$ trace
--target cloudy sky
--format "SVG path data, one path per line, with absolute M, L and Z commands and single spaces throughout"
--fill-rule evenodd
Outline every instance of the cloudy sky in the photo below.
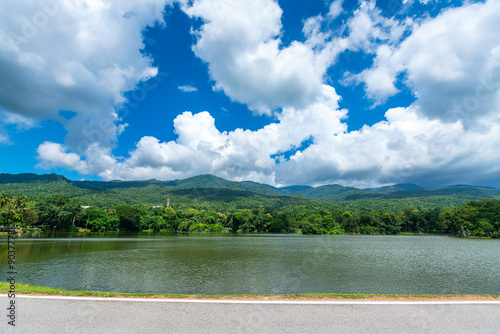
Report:
M 457 184 L 470 184 L 500 187 L 500 1 L 410 0 L 369 1 L 335 0 L 142 0 L 21 0 L 0 2 L 0 168 L 3 173 L 57 173 L 76 180 L 180 179 L 201 174 L 212 174 L 231 180 L 250 180 L 279 186 L 338 184 L 365 187 L 408 182 L 430 187 Z

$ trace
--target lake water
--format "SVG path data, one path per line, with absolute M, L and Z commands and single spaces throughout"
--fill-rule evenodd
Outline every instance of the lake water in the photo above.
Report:
M 500 294 L 500 239 L 466 239 L 437 236 L 316 236 L 263 234 L 257 235 L 136 235 L 75 234 L 70 237 L 16 239 L 17 280 L 26 283 L 81 291 L 87 281 L 87 290 L 151 293 L 217 294 L 308 293 L 312 292 L 345 293 L 451 294 Z M 1 281 L 7 277 L 6 239 L 0 239 Z

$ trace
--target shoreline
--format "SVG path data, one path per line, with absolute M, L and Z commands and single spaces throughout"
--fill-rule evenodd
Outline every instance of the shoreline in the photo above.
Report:
M 19 295 L 63 296 L 123 298 L 180 299 L 217 299 L 240 300 L 398 300 L 405 301 L 440 300 L 500 300 L 500 296 L 488 294 L 415 294 L 350 294 L 328 293 L 279 294 L 242 294 L 232 295 L 228 294 L 216 295 L 172 294 L 132 293 L 106 292 L 96 291 L 74 291 L 48 287 L 37 286 L 16 282 L 16 289 L 15 293 Z M 2 281 L 0 281 L 0 294 L 9 294 L 10 283 Z
M 30 238 L 22 238 L 24 236 L 33 236 L 39 234 L 49 233 L 74 234 L 78 235 L 95 234 L 115 235 L 140 234 L 148 235 L 152 234 L 161 235 L 214 235 L 218 236 L 223 235 L 268 235 L 272 234 L 277 235 L 296 235 L 319 236 L 389 236 L 435 236 L 450 237 L 468 239 L 496 239 L 492 237 L 482 236 L 473 236 L 473 235 L 462 237 L 454 234 L 444 233 L 443 234 L 433 233 L 404 232 L 393 234 L 371 233 L 367 234 L 359 233 L 324 234 L 304 234 L 300 232 L 287 232 L 283 233 L 275 232 L 246 232 L 242 233 L 236 232 L 194 232 L 178 231 L 172 232 L 163 230 L 156 232 L 148 230 L 143 230 L 134 232 L 126 231 L 111 231 L 93 232 L 89 230 L 69 231 L 47 230 L 36 230 L 16 229 L 15 232 L 22 237 L 20 239 L 32 239 Z M 7 236 L 8 233 L 4 231 L 0 231 L 0 238 Z M 49 238 L 58 238 L 56 237 L 50 236 Z

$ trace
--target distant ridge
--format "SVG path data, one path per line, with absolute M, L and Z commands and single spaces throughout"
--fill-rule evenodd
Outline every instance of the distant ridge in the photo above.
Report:
M 463 184 L 459 184 L 455 185 L 451 185 L 446 187 L 448 188 L 465 187 L 479 188 L 490 189 L 495 189 L 494 187 L 482 186 L 467 185 Z
M 408 183 L 405 183 L 401 184 L 397 184 L 389 186 L 385 186 L 377 188 L 373 188 L 365 189 L 363 189 L 367 191 L 380 192 L 390 192 L 394 191 L 411 190 L 419 190 L 426 189 L 426 188 L 413 184 Z
M 18 183 L 41 182 L 57 182 L 64 181 L 68 182 L 71 181 L 64 176 L 52 173 L 53 174 L 44 174 L 40 175 L 32 173 L 11 174 L 5 173 L 0 173 L 0 183 Z
M 292 185 L 294 186 L 290 186 L 278 188 L 281 191 L 287 191 L 291 193 L 295 193 L 301 191 L 308 190 L 306 189 L 311 189 L 314 187 L 303 185 Z
M 0 193 L 20 193 L 30 196 L 44 196 L 54 194 L 61 194 L 82 199 L 82 203 L 102 206 L 106 205 L 160 203 L 171 197 L 181 197 L 183 202 L 196 201 L 220 201 L 227 203 L 247 197 L 251 203 L 265 203 L 272 197 L 274 201 L 282 201 L 282 203 L 302 203 L 307 206 L 315 203 L 306 201 L 318 201 L 346 205 L 350 207 L 370 210 L 393 209 L 410 206 L 430 208 L 460 205 L 483 198 L 493 198 L 500 199 L 500 189 L 462 185 L 438 188 L 427 188 L 407 183 L 368 189 L 362 189 L 335 184 L 316 187 L 297 185 L 279 188 L 268 185 L 250 181 L 237 182 L 227 180 L 210 174 L 194 176 L 186 179 L 160 181 L 155 179 L 138 181 L 72 181 L 63 176 L 55 174 L 36 175 L 31 173 L 15 174 L 1 173 L 0 178 Z
M 0 173 L 0 184 L 13 183 L 46 182 L 67 182 L 86 189 L 88 185 L 96 185 L 100 184 L 108 186 L 102 186 L 88 187 L 99 189 L 105 188 L 109 186 L 114 187 L 126 187 L 153 184 L 186 188 L 235 188 L 245 190 L 260 189 L 264 192 L 270 192 L 276 194 L 299 194 L 317 198 L 327 195 L 335 195 L 344 193 L 350 191 L 355 191 L 385 193 L 403 191 L 427 190 L 432 191 L 439 189 L 456 188 L 474 188 L 496 190 L 494 187 L 459 184 L 436 188 L 426 188 L 415 184 L 407 183 L 397 184 L 373 188 L 358 188 L 336 184 L 313 187 L 306 185 L 295 185 L 283 187 L 277 187 L 252 181 L 230 181 L 211 174 L 203 174 L 183 179 L 178 179 L 166 181 L 161 181 L 156 179 L 124 181 L 122 180 L 100 181 L 72 181 L 65 177 L 54 173 L 46 174 L 22 173 L 18 174 Z

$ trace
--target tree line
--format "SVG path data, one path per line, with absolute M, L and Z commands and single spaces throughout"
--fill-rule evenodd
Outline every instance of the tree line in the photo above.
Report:
M 397 212 L 387 211 L 349 211 L 344 208 L 318 207 L 299 205 L 288 207 L 278 210 L 261 207 L 249 209 L 228 208 L 221 210 L 206 204 L 198 208 L 177 204 L 171 206 L 121 205 L 101 208 L 83 206 L 79 200 L 60 195 L 56 195 L 31 199 L 22 195 L 0 194 L 0 225 L 4 226 L 15 225 L 21 227 L 38 227 L 49 230 L 62 231 L 75 231 L 82 229 L 93 231 L 143 231 L 192 232 L 289 233 L 322 234 L 450 234 L 465 237 L 469 236 L 500 237 L 500 200 L 484 199 L 470 202 L 464 205 L 450 208 L 427 210 L 419 210 L 409 207 Z

